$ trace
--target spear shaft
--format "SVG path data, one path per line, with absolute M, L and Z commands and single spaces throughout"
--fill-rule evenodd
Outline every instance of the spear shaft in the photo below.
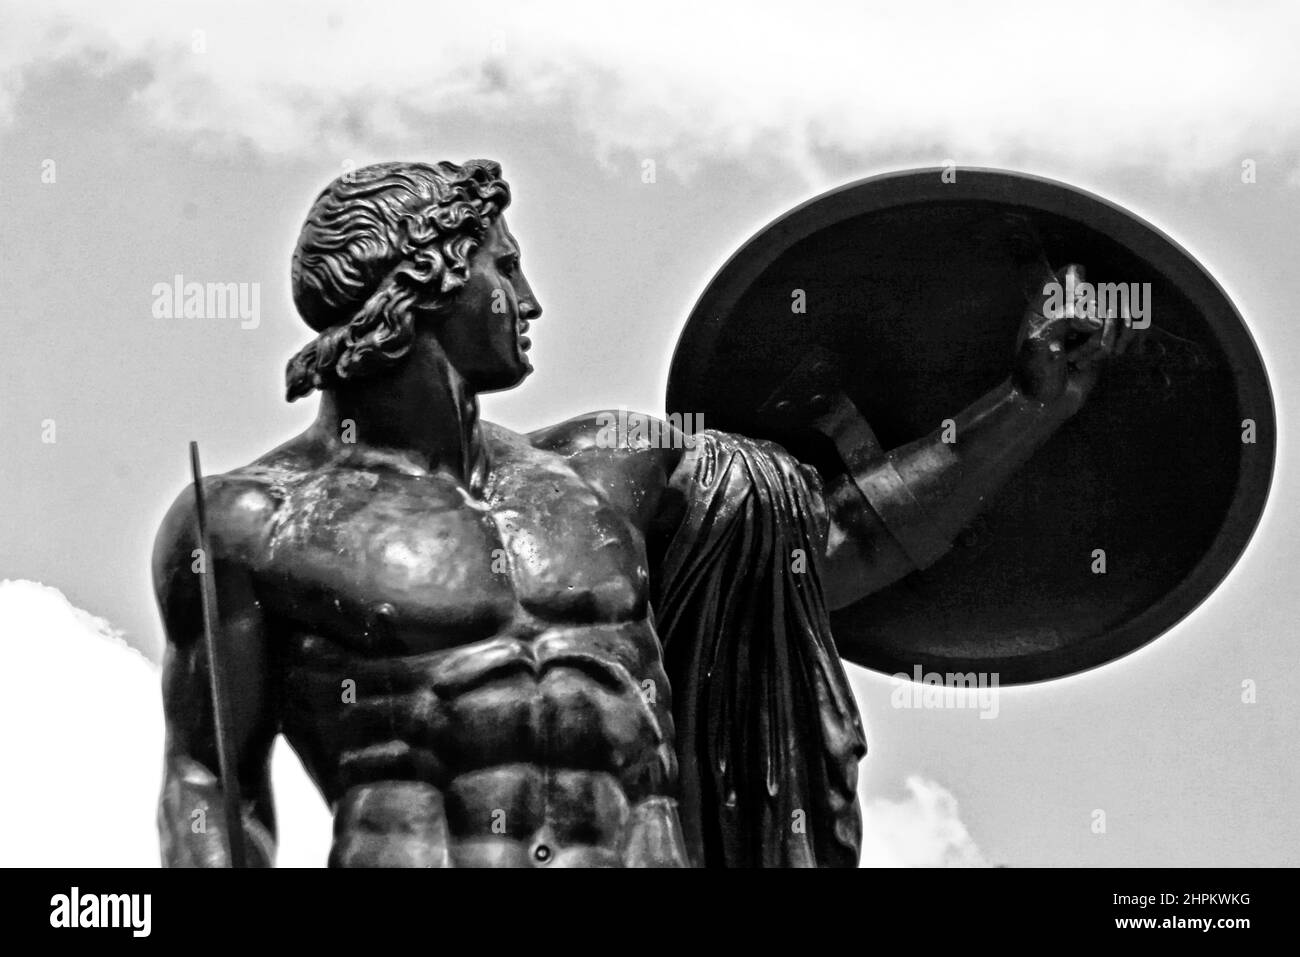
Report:
M 233 739 L 225 675 L 222 667 L 217 638 L 220 630 L 214 559 L 211 551 L 206 518 L 206 509 L 197 441 L 190 441 L 190 453 L 195 499 L 196 528 L 201 557 L 200 585 L 205 644 L 207 654 L 220 780 L 229 850 L 230 867 L 245 867 L 245 859 L 236 743 Z

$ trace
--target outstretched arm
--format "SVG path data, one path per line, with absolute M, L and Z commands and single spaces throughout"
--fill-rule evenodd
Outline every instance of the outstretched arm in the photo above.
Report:
M 193 490 L 186 490 L 171 508 L 160 530 L 155 546 L 153 565 L 154 583 L 167 639 L 163 684 L 166 737 L 163 785 L 158 817 L 164 866 L 223 867 L 230 864 L 202 614 L 198 562 L 209 562 L 215 576 L 220 622 L 218 653 L 232 694 L 230 732 L 237 746 L 246 863 L 250 866 L 272 866 L 275 826 L 269 783 L 269 756 L 276 729 L 271 703 L 264 626 L 248 573 L 235 558 L 231 530 L 212 529 L 212 556 L 200 555 L 195 537 Z M 210 513 L 219 514 L 233 491 L 221 478 L 205 481 Z
M 827 500 L 832 522 L 822 583 L 831 609 L 848 605 L 916 570 L 934 563 L 947 551 L 954 537 L 981 511 L 987 500 L 1059 426 L 1079 410 L 1096 381 L 1101 361 L 1125 349 L 1131 324 L 1127 316 L 1090 317 L 1070 304 L 1058 315 L 1047 308 L 1047 291 L 1028 305 L 1022 325 L 1014 371 L 1008 379 L 954 417 L 950 426 L 884 454 L 863 451 L 844 430 L 837 442 L 847 469 L 827 482 Z M 1082 338 L 1073 348 L 1066 340 L 1072 332 Z

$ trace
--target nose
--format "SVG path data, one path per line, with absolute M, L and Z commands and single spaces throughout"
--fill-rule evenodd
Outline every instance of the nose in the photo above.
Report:
M 530 322 L 536 320 L 542 313 L 542 308 L 538 302 L 527 280 L 520 276 L 516 286 L 517 299 L 520 318 Z

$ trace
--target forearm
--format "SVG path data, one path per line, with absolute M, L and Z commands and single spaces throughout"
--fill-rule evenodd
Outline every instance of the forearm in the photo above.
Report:
M 1109 311 L 1103 316 L 1050 306 L 1050 289 L 1066 287 L 1083 275 L 1079 266 L 1067 266 L 1043 285 L 1041 294 L 1028 303 L 1022 320 L 1012 376 L 928 436 L 884 454 L 847 399 L 839 403 L 840 413 L 830 434 L 847 471 L 830 486 L 831 537 L 828 549 L 828 596 L 833 608 L 855 601 L 914 569 L 931 566 L 948 551 L 955 536 L 970 523 L 1007 479 L 1083 404 L 1098 378 L 1102 361 L 1125 350 L 1132 330 L 1129 317 Z
M 903 512 L 908 532 L 932 546 L 945 548 L 981 512 L 987 501 L 1069 417 L 1063 406 L 1047 406 L 1026 398 L 1006 380 L 956 416 L 950 425 L 889 453 L 888 462 L 905 487 L 909 500 Z
M 845 606 L 887 586 L 917 568 L 926 568 L 947 553 L 955 536 L 972 521 L 994 493 L 1070 415 L 1061 404 L 1050 407 L 1025 398 L 1008 379 L 929 435 L 884 454 L 865 459 L 846 454 L 851 470 L 828 481 L 827 496 L 832 521 L 825 580 L 828 604 L 833 608 Z
M 164 867 L 204 867 L 221 868 L 231 866 L 223 795 L 217 777 L 201 763 L 191 758 L 174 756 L 167 759 L 158 817 L 162 858 Z M 246 865 L 252 867 L 269 867 L 273 865 L 275 840 L 272 822 L 259 820 L 253 802 L 245 802 L 241 815 Z

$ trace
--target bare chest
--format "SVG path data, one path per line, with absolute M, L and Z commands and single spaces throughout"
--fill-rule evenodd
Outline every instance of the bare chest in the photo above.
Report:
M 479 499 L 447 476 L 332 469 L 311 476 L 287 490 L 270 534 L 261 578 L 263 602 L 276 618 L 294 628 L 326 636 L 364 655 L 389 656 L 437 651 L 500 636 L 527 638 L 556 626 L 640 621 L 647 615 L 648 577 L 643 537 L 602 496 L 559 460 L 506 462 Z

